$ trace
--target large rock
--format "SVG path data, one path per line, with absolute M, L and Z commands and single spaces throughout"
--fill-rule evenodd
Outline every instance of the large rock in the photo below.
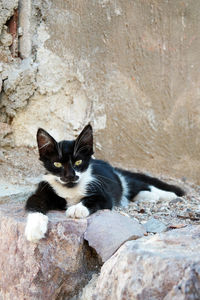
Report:
M 0 299 L 10 299 L 14 300 L 25 299 L 67 299 L 77 293 L 82 286 L 90 279 L 90 271 L 93 270 L 92 257 L 89 253 L 88 246 L 84 242 L 83 235 L 87 226 L 87 220 L 75 220 L 67 219 L 64 212 L 54 212 L 49 214 L 49 229 L 47 233 L 46 238 L 41 240 L 38 244 L 31 243 L 26 240 L 24 235 L 24 231 L 26 216 L 22 204 L 11 203 L 0 206 Z
M 100 256 L 103 262 L 104 262 L 113 255 L 118 248 L 124 243 L 129 240 L 135 240 L 142 237 L 146 234 L 144 227 L 134 220 L 126 216 L 120 214 L 116 212 L 113 212 L 109 210 L 105 210 L 103 211 L 99 211 L 91 216 L 88 220 L 88 226 L 87 230 L 84 235 L 84 237 L 88 242 L 91 247 L 93 247 Z
M 134 241 L 130 241 L 126 243 L 103 265 L 100 276 L 97 281 L 97 285 L 91 300 L 147 300 L 151 299 L 158 300 L 169 300 L 173 299 L 180 300 L 196 300 L 200 299 L 200 238 L 200 226 L 188 226 L 188 227 L 171 231 L 166 233 L 158 234 L 152 237 L 147 237 Z
M 0 70 L 3 84 L 0 102 L 0 122 L 7 122 L 12 125 L 12 136 L 14 141 L 10 140 L 9 146 L 36 146 L 35 135 L 38 127 L 44 127 L 58 139 L 74 138 L 90 120 L 94 126 L 96 150 L 98 156 L 118 165 L 128 168 L 132 166 L 138 169 L 179 177 L 183 176 L 199 183 L 200 156 L 199 147 L 200 136 L 199 125 L 200 103 L 199 99 L 200 65 L 199 55 L 200 49 L 199 29 L 200 23 L 200 1 L 183 0 L 179 1 L 104 0 L 98 1 L 84 0 L 69 1 L 63 0 L 2 0 L 0 4 L 0 59 L 2 66 Z M 9 46 L 12 41 L 9 31 L 9 20 L 18 9 L 19 17 L 19 57 L 12 57 L 11 49 L 14 45 Z

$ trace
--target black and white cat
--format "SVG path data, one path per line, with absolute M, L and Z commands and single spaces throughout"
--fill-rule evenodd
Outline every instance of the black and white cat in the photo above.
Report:
M 85 218 L 96 211 L 102 209 L 111 209 L 116 205 L 126 206 L 132 200 L 139 200 L 143 198 L 153 201 L 164 199 L 170 200 L 185 194 L 179 187 L 165 183 L 155 178 L 143 174 L 131 172 L 113 167 L 108 163 L 104 161 L 91 158 L 93 151 L 93 135 L 91 125 L 87 125 L 80 134 L 76 140 L 56 142 L 54 138 L 43 129 L 39 129 L 37 133 L 37 140 L 40 158 L 47 172 L 34 194 L 27 200 L 25 208 L 29 212 L 25 232 L 26 238 L 30 241 L 37 241 L 45 236 L 47 230 L 48 218 L 45 214 L 51 210 L 66 210 L 66 216 L 70 218 Z

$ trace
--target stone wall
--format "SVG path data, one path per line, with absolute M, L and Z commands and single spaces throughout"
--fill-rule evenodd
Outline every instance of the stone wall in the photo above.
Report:
M 91 121 L 95 132 L 96 156 L 109 160 L 113 164 L 177 177 L 185 177 L 199 184 L 200 155 L 199 150 L 200 134 L 199 130 L 200 118 L 199 60 L 200 44 L 199 36 L 200 18 L 199 14 L 200 2 L 185 0 L 154 1 L 136 0 L 132 1 L 122 0 L 75 1 L 53 0 L 12 0 L 6 1 L 0 0 L 0 59 L 1 63 L 0 72 L 2 87 L 0 102 L 0 121 L 6 123 L 8 134 L 2 134 L 1 146 L 35 146 L 35 134 L 38 127 L 43 127 L 58 139 L 73 138 L 87 122 Z M 14 36 L 9 21 L 18 8 L 18 32 Z M 13 45 L 18 43 L 19 52 L 13 51 Z

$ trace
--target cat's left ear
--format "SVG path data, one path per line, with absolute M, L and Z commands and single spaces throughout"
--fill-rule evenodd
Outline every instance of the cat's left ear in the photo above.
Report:
M 58 152 L 57 151 L 57 143 L 54 138 L 43 129 L 41 128 L 39 128 L 37 132 L 37 140 L 38 148 L 40 156 L 40 158 L 43 158 L 48 157 L 54 153 Z
M 93 150 L 93 132 L 92 127 L 89 123 L 82 131 L 77 138 L 75 142 L 74 151 L 74 156 L 78 154 L 78 153 L 82 153 L 86 155 L 91 155 L 94 153 Z

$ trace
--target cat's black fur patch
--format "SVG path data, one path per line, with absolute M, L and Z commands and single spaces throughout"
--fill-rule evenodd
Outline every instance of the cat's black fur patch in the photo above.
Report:
M 101 209 L 112 209 L 114 205 L 120 205 L 124 190 L 123 181 L 119 178 L 122 176 L 125 181 L 128 189 L 126 197 L 130 202 L 140 191 L 150 191 L 150 186 L 154 186 L 162 190 L 173 192 L 178 196 L 183 196 L 185 192 L 178 187 L 165 183 L 156 178 L 151 177 L 144 174 L 135 173 L 117 168 L 113 168 L 109 163 L 101 160 L 92 159 L 93 149 L 93 137 L 91 125 L 87 125 L 75 141 L 62 141 L 58 143 L 44 129 L 39 129 L 37 135 L 37 140 L 40 158 L 48 173 L 55 175 L 62 181 L 61 185 L 67 189 L 76 189 L 79 185 L 79 176 L 91 168 L 91 177 L 94 179 L 87 183 L 86 192 L 80 200 L 84 206 L 86 206 L 90 213 L 94 212 Z M 67 207 L 66 199 L 62 198 L 56 193 L 54 188 L 48 182 L 44 181 L 39 184 L 37 189 L 33 195 L 26 202 L 26 211 L 46 213 L 50 210 L 58 209 L 65 210 Z M 61 168 L 55 167 L 54 162 L 58 162 L 62 164 Z M 81 164 L 77 166 L 75 165 L 76 161 L 81 161 Z
M 55 193 L 53 189 L 47 182 L 43 181 L 41 182 L 40 182 L 37 189 L 33 195 L 29 197 L 29 198 L 26 204 L 26 209 L 30 211 L 36 211 L 45 214 L 50 210 L 65 210 L 67 207 L 66 200 L 60 197 L 56 194 Z

